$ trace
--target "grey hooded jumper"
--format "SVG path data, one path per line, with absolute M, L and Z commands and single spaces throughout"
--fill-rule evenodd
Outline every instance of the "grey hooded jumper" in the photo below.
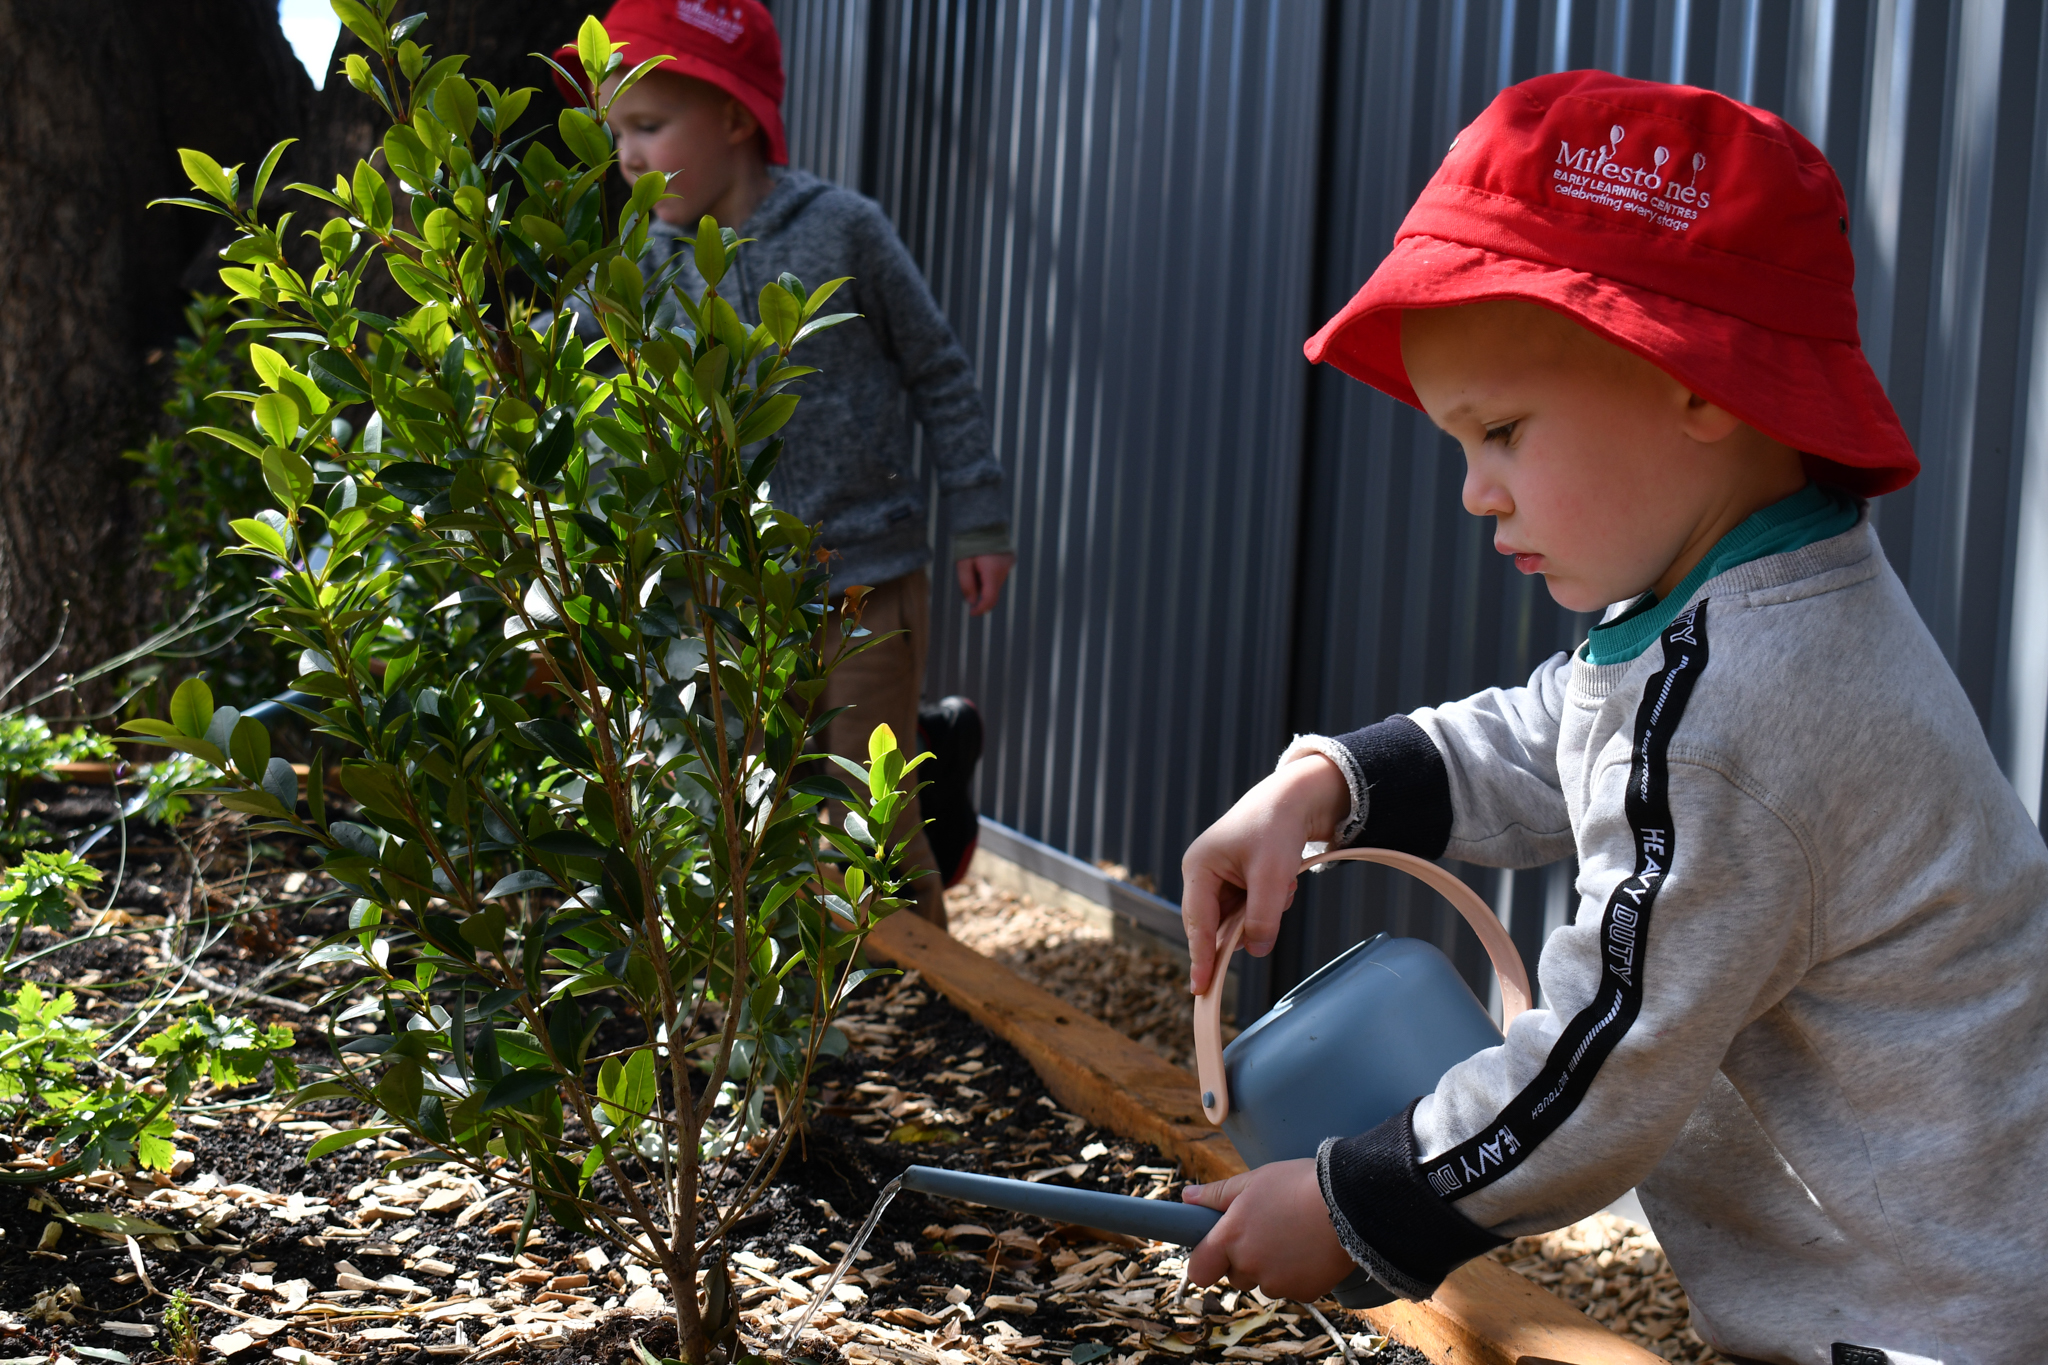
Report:
M 796 385 L 802 398 L 783 432 L 787 450 L 770 481 L 775 504 L 809 523 L 822 522 L 835 592 L 848 584 L 877 585 L 912 572 L 930 562 L 923 481 L 912 470 L 912 422 L 925 427 L 924 458 L 935 468 L 954 534 L 954 557 L 1010 549 L 1003 470 L 994 457 L 974 370 L 889 220 L 872 200 L 801 170 L 777 170 L 774 188 L 738 233 L 748 243 L 719 292 L 750 326 L 756 324 L 760 288 L 788 271 L 812 289 L 832 278 L 851 276 L 824 311 L 861 315 L 803 341 L 794 358 L 821 371 Z M 696 231 L 656 222 L 649 236 L 648 275 L 678 249 L 680 235 Z M 694 299 L 705 285 L 684 245 L 679 285 Z M 689 327 L 671 297 L 659 318 L 663 326 Z
M 1595 1212 L 1633 1185 L 1690 1297 L 1696 1331 L 1726 1354 L 1805 1365 L 1881 1358 L 1974 1365 L 2041 1360 L 2048 1347 L 2048 909 L 2048 846 L 1994 761 L 1970 704 L 1883 556 L 1866 517 L 1844 535 L 1738 566 L 1705 583 L 1658 642 L 1634 661 L 1600 667 L 1559 654 L 1520 688 L 1492 690 L 1339 737 L 1296 740 L 1339 763 L 1355 796 L 1345 841 L 1510 868 L 1578 858 L 1578 916 L 1544 945 L 1538 972 L 1547 1006 L 1518 1017 L 1504 1042 L 1451 1070 L 1432 1094 L 1370 1133 L 1326 1142 L 1318 1161 L 1326 1198 L 1347 1251 L 1399 1294 L 1426 1296 L 1454 1266 L 1512 1236 L 1553 1228 Z

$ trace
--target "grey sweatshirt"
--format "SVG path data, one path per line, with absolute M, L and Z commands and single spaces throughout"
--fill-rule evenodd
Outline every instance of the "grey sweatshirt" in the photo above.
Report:
M 912 421 L 924 424 L 924 457 L 935 469 L 954 533 L 954 557 L 1010 550 L 1003 470 L 994 457 L 973 368 L 892 225 L 875 202 L 802 170 L 776 170 L 776 185 L 738 234 L 751 239 L 719 291 L 750 326 L 758 323 L 759 289 L 788 271 L 812 289 L 832 278 L 852 276 L 823 311 L 861 314 L 802 342 L 795 359 L 821 372 L 799 382 L 800 403 L 783 432 L 787 449 L 770 481 L 773 502 L 807 522 L 822 522 L 835 592 L 849 584 L 876 585 L 914 571 L 930 561 L 924 487 L 911 465 Z M 647 273 L 670 258 L 686 231 L 657 221 L 649 237 Z M 679 284 L 694 299 L 705 287 L 686 248 Z M 659 320 L 666 326 L 689 328 L 672 297 Z
M 1768 1362 L 2036 1362 L 2048 1353 L 2048 929 L 2048 847 L 1994 761 L 1968 700 L 1884 558 L 1866 517 L 1846 534 L 1731 569 L 1704 584 L 1657 644 L 1632 661 L 1600 667 L 1559 654 L 1528 680 L 1337 737 L 1296 740 L 1337 760 L 1355 794 L 1350 841 L 1493 866 L 1526 867 L 1577 856 L 1579 913 L 1544 945 L 1538 974 L 1548 1006 L 1519 1016 L 1505 1041 L 1450 1070 L 1435 1091 L 1370 1133 L 1325 1143 L 1318 1163 L 1334 1224 L 1351 1255 L 1398 1294 L 1423 1297 L 1456 1265 L 1513 1236 L 1554 1228 L 1595 1212 L 1633 1185 L 1690 1297 L 1695 1329 L 1721 1352 Z

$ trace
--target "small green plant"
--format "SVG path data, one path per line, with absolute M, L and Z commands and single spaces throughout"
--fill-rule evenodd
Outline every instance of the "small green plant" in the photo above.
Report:
M 874 729 L 867 763 L 825 762 L 817 749 L 829 672 L 874 642 L 859 626 L 862 589 L 832 613 L 820 530 L 777 508 L 768 494 L 805 367 L 791 356 L 806 338 L 845 319 L 823 308 L 842 280 L 812 288 L 788 274 L 759 288 L 750 325 L 721 292 L 744 244 L 707 216 L 688 245 L 707 290 L 697 298 L 638 265 L 665 176 L 644 174 L 615 213 L 602 188 L 617 161 L 602 109 L 568 109 L 556 124 L 572 163 L 513 131 L 533 90 L 501 90 L 413 41 L 424 14 L 392 21 L 396 0 L 336 0 L 335 10 L 370 51 L 345 58 L 346 77 L 388 116 L 383 161 L 295 189 L 331 215 L 311 230 L 321 262 L 303 273 L 284 252 L 291 216 L 266 222 L 256 210 L 286 144 L 272 148 L 249 181 L 197 150 L 180 151 L 197 196 L 173 201 L 231 222 L 223 280 L 245 309 L 257 386 L 220 396 L 249 406 L 251 422 L 200 429 L 262 474 L 272 505 L 230 524 L 267 598 L 256 623 L 296 655 L 303 720 L 347 754 L 336 775 L 356 809 L 329 809 L 321 756 L 303 785 L 259 725 L 193 678 L 172 693 L 168 714 L 127 728 L 204 762 L 221 804 L 320 846 L 326 871 L 356 893 L 347 930 L 303 960 L 356 969 L 331 997 L 341 1025 L 373 1020 L 375 1033 L 333 1037 L 341 1070 L 299 1098 L 347 1097 L 372 1115 L 364 1127 L 321 1139 L 310 1157 L 394 1129 L 527 1190 L 526 1225 L 543 1212 L 666 1274 L 687 1360 L 735 1353 L 736 1307 L 720 1244 L 781 1170 L 818 1060 L 846 1048 L 832 1015 L 869 975 L 857 952 L 876 920 L 901 906 L 895 819 L 914 792 L 914 767 L 886 726 Z M 642 77 L 593 18 L 578 35 L 576 85 L 625 89 Z M 357 304 L 371 270 L 388 275 L 417 305 L 395 318 Z M 577 336 L 570 296 L 592 299 L 603 340 Z M 369 410 L 358 431 L 332 421 L 349 404 Z
M 53 764 L 111 758 L 115 751 L 111 740 L 84 727 L 59 735 L 39 716 L 16 714 L 0 715 L 0 795 L 4 795 L 4 812 L 0 812 L 0 847 L 15 848 L 42 838 L 41 822 L 23 808 L 23 791 L 30 782 L 49 772 Z
M 193 1299 L 188 1290 L 181 1287 L 172 1293 L 164 1311 L 162 1328 L 167 1354 L 190 1365 L 195 1365 L 201 1355 L 201 1344 L 195 1319 Z
M 68 851 L 26 850 L 17 864 L 0 876 L 0 923 L 13 922 L 4 964 L 13 964 L 26 930 L 33 925 L 60 931 L 69 926 L 83 889 L 101 881 L 100 871 Z
M 73 1015 L 77 1000 L 68 989 L 50 997 L 37 981 L 19 981 L 22 939 L 31 927 L 62 931 L 70 926 L 81 890 L 100 881 L 99 871 L 68 852 L 28 851 L 0 876 L 0 928 L 13 921 L 0 976 L 17 978 L 10 992 L 0 987 L 0 1129 L 18 1150 L 46 1138 L 57 1151 L 77 1148 L 74 1157 L 55 1167 L 0 1174 L 0 1183 L 40 1183 L 104 1166 L 168 1169 L 173 1161 L 171 1106 L 187 1099 L 202 1079 L 224 1088 L 256 1080 L 266 1064 L 274 1065 L 279 1086 L 290 1090 L 298 1081 L 288 1053 L 295 1039 L 290 1029 L 217 1017 L 208 1003 L 194 1003 L 179 1020 L 142 1042 L 137 1050 L 152 1061 L 151 1089 L 141 1088 L 114 1061 L 108 1031 Z

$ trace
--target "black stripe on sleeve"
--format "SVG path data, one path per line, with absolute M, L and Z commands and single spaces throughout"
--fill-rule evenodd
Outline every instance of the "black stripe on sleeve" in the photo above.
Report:
M 1425 1176 L 1440 1196 L 1455 1199 L 1494 1182 L 1526 1160 L 1530 1152 L 1569 1117 L 1640 1012 L 1643 997 L 1644 951 L 1657 892 L 1677 851 L 1668 797 L 1668 747 L 1708 657 L 1705 598 L 1674 621 L 1663 636 L 1664 668 L 1649 680 L 1637 712 L 1634 749 L 1624 809 L 1636 844 L 1634 871 L 1611 892 L 1601 923 L 1603 971 L 1600 989 L 1564 1030 L 1541 1071 L 1484 1131 L 1431 1161 Z
M 1327 1202 L 1347 1250 L 1385 1284 L 1408 1297 L 1425 1297 L 1456 1266 L 1485 1250 L 1490 1233 L 1471 1222 L 1450 1202 L 1498 1180 L 1519 1165 L 1570 1116 L 1639 1013 L 1643 998 L 1644 950 L 1656 894 L 1677 850 L 1668 802 L 1667 748 L 1708 658 L 1704 599 L 1674 621 L 1663 637 L 1664 669 L 1650 679 L 1638 709 L 1625 812 L 1635 839 L 1635 870 L 1611 893 L 1601 924 L 1603 969 L 1600 988 L 1591 1003 L 1572 1017 L 1538 1073 L 1479 1134 L 1422 1166 L 1417 1160 L 1411 1108 L 1368 1133 L 1327 1143 L 1318 1158 Z M 1436 1196 L 1433 1211 L 1413 1196 L 1424 1185 Z
M 1367 787 L 1367 820 L 1352 842 L 1358 846 L 1386 848 L 1433 860 L 1443 855 L 1452 830 L 1452 809 L 1447 769 L 1442 756 L 1425 731 L 1408 716 L 1400 715 L 1334 738 L 1349 754 Z

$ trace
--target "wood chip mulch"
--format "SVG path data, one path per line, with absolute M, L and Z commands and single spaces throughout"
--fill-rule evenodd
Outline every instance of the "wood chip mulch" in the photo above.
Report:
M 1191 1016 L 1184 964 L 1114 940 L 1109 930 L 1076 912 L 999 889 L 973 874 L 947 894 L 951 931 L 957 938 L 1183 1066 L 1192 1067 Z M 1708 1365 L 1723 1360 L 1692 1332 L 1685 1295 L 1649 1227 L 1605 1212 L 1551 1233 L 1519 1239 L 1493 1253 L 1495 1259 L 1528 1276 L 1629 1340 L 1669 1361 Z

